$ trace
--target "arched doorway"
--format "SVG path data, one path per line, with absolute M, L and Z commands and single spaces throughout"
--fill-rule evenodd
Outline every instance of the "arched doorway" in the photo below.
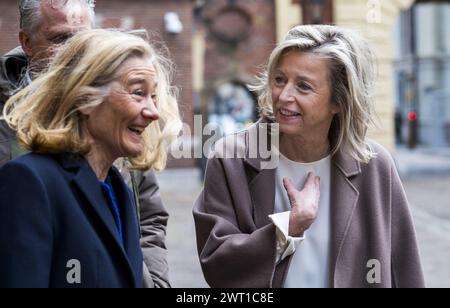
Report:
M 256 101 L 254 96 L 244 84 L 234 81 L 226 82 L 216 87 L 208 105 L 208 122 L 212 124 L 217 124 L 220 128 L 223 135 L 227 135 L 243 129 L 254 121 L 256 117 Z

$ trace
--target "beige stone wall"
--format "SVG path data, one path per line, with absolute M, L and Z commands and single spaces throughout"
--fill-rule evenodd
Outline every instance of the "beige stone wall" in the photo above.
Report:
M 414 2 L 412 0 L 334 0 L 334 20 L 337 25 L 351 28 L 358 31 L 368 38 L 374 48 L 378 61 L 378 79 L 376 91 L 376 108 L 379 119 L 379 124 L 377 128 L 373 128 L 370 133 L 370 137 L 381 143 L 390 150 L 393 151 L 395 146 L 394 121 L 394 90 L 395 88 L 392 63 L 393 63 L 393 27 L 400 10 L 406 9 Z
M 302 12 L 301 7 L 297 4 L 292 4 L 291 0 L 275 0 L 276 10 L 276 17 L 277 37 L 277 41 L 280 42 L 284 37 L 288 30 L 297 25 L 302 24 Z

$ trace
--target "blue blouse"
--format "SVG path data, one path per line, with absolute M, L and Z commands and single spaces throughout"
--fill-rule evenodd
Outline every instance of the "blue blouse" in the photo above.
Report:
M 111 181 L 108 176 L 105 182 L 101 181 L 99 181 L 107 197 L 109 203 L 112 208 L 112 211 L 118 230 L 120 242 L 124 245 L 123 237 L 122 224 L 119 206 L 116 198 L 114 192 Z

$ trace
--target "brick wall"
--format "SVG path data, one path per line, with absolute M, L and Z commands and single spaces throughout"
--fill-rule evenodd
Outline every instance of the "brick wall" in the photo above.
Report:
M 252 23 L 249 38 L 241 42 L 234 48 L 222 42 L 213 35 L 205 23 L 202 26 L 206 34 L 206 50 L 205 57 L 207 60 L 205 64 L 205 87 L 206 95 L 223 80 L 232 79 L 241 79 L 245 81 L 253 79 L 254 75 L 261 71 L 261 67 L 265 65 L 271 52 L 275 45 L 276 39 L 275 12 L 275 5 L 273 0 L 249 0 L 247 1 L 236 1 L 237 8 L 244 10 L 251 17 Z M 203 13 L 203 17 L 212 19 L 226 6 L 229 1 L 225 0 L 208 0 Z
M 180 109 L 185 122 L 192 126 L 193 120 L 192 100 L 191 63 L 191 47 L 192 37 L 191 33 L 192 25 L 192 0 L 96 0 L 97 26 L 104 28 L 119 27 L 123 28 L 136 29 L 142 28 L 147 30 L 153 32 L 153 37 L 160 41 L 164 41 L 169 49 L 172 60 L 175 62 L 177 72 L 174 83 L 181 88 L 180 97 Z M 18 45 L 17 35 L 19 27 L 19 17 L 16 0 L 0 0 L 0 54 L 2 54 Z M 164 14 L 169 11 L 177 12 L 184 27 L 183 32 L 175 35 L 166 33 L 164 29 Z M 181 160 L 179 161 L 171 161 L 169 166 L 174 167 L 192 166 L 194 161 L 188 160 Z
M 19 25 L 19 14 L 16 0 L 0 0 L 0 54 L 2 55 L 8 51 L 19 45 L 18 35 Z

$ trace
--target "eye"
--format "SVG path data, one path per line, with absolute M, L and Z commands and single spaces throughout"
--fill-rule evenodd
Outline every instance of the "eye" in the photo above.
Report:
M 60 34 L 50 39 L 51 43 L 57 45 L 63 44 L 73 35 L 71 34 L 68 33 L 64 34 Z
M 158 101 L 158 96 L 156 94 L 152 94 L 151 97 L 152 101 L 155 103 L 159 102 Z
M 274 83 L 276 86 L 280 86 L 285 84 L 285 78 L 281 76 L 275 76 L 274 79 Z
M 303 82 L 297 85 L 297 87 L 302 91 L 311 91 L 314 89 L 311 86 L 306 83 Z
M 138 96 L 143 97 L 145 96 L 145 92 L 141 89 L 136 89 L 138 90 L 133 90 L 132 93 L 133 95 L 137 95 Z

